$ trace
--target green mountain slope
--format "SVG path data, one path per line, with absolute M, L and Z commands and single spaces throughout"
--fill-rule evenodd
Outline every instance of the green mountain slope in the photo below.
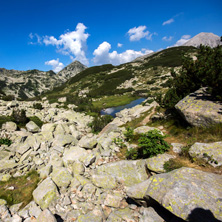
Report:
M 55 102 L 57 98 L 65 96 L 76 98 L 77 100 L 81 97 L 85 98 L 85 100 L 89 99 L 93 101 L 94 106 L 102 107 L 104 108 L 110 106 L 109 101 L 109 97 L 113 105 L 113 100 L 118 100 L 117 105 L 123 104 L 132 100 L 139 96 L 144 96 L 153 95 L 159 93 L 165 93 L 168 87 L 167 80 L 171 77 L 170 72 L 172 68 L 179 69 L 182 64 L 183 56 L 195 55 L 197 49 L 193 47 L 183 46 L 181 47 L 175 47 L 163 50 L 139 61 L 135 61 L 117 66 L 114 66 L 110 64 L 99 66 L 91 67 L 79 73 L 64 84 L 42 95 L 48 97 L 51 101 Z M 119 97 L 123 98 L 122 103 Z

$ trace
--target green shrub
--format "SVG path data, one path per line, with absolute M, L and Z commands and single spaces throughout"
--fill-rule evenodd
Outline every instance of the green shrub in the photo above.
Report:
M 36 123 L 36 125 L 37 125 L 41 128 L 44 123 L 36 116 L 31 116 L 33 117 L 29 117 L 29 121 L 30 120 Z
M 11 121 L 12 121 L 20 125 L 20 126 L 24 126 L 29 120 L 26 116 L 25 110 L 14 109 L 11 116 Z
M 135 148 L 130 148 L 130 149 L 126 151 L 126 157 L 127 159 L 131 159 L 135 160 L 138 159 L 138 150 Z
M 12 142 L 10 139 L 6 138 L 0 138 L 0 145 L 5 145 L 9 146 L 13 143 Z
M 33 106 L 34 109 L 42 110 L 43 108 L 41 103 L 34 103 Z
M 161 135 L 159 131 L 157 130 L 151 130 L 146 133 L 141 135 L 138 141 L 139 143 L 139 150 L 138 148 L 139 155 L 137 156 L 144 158 L 152 157 L 157 155 L 158 154 L 162 154 L 167 151 L 168 151 L 170 147 L 166 141 L 164 141 L 165 136 Z
M 125 132 L 124 133 L 124 134 L 126 141 L 130 142 L 133 138 L 134 134 L 133 128 L 129 127 L 127 127 Z
M 2 100 L 7 101 L 11 101 L 15 99 L 15 96 L 13 95 L 6 95 L 2 97 Z
M 94 120 L 88 125 L 92 128 L 92 132 L 95 133 L 99 133 L 108 123 L 112 121 L 113 117 L 110 115 L 104 115 L 102 116 L 98 116 L 94 118 Z
M 124 140 L 120 138 L 114 138 L 113 142 L 119 147 L 122 148 L 127 146 L 124 144 Z

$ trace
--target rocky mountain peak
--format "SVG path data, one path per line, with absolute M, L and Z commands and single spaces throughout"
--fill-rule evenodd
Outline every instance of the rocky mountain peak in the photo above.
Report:
M 70 64 L 63 69 L 58 73 L 58 76 L 61 78 L 65 78 L 63 79 L 67 80 L 72 77 L 73 77 L 80 72 L 87 68 L 87 67 L 80 62 L 76 60 Z
M 222 41 L 221 43 L 220 38 L 219 36 L 212 33 L 200 32 L 202 33 L 200 33 L 192 38 L 184 44 L 182 45 L 185 46 L 192 46 L 197 47 L 201 45 L 201 44 L 203 45 L 213 47 L 211 48 L 218 46 L 218 45 L 222 45 Z

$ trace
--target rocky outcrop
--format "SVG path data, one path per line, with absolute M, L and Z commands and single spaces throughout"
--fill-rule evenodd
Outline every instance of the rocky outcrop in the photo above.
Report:
M 201 45 L 203 45 L 207 46 L 212 47 L 212 48 L 217 47 L 217 46 L 222 44 L 221 41 L 220 37 L 212 33 L 207 33 L 204 32 L 200 33 L 192 38 L 190 40 L 183 44 L 183 46 L 192 46 L 197 47 Z
M 200 89 L 187 96 L 176 104 L 175 107 L 186 121 L 193 126 L 204 127 L 208 127 L 214 125 L 212 124 L 222 123 L 222 106 L 220 102 L 214 101 L 212 99 L 205 91 L 205 89 Z
M 87 68 L 87 67 L 78 61 L 77 60 L 73 62 L 64 68 L 59 72 L 58 73 L 59 78 L 68 80 Z
M 209 164 L 215 167 L 220 166 L 222 165 L 222 142 L 216 142 L 214 143 L 196 143 L 190 147 L 192 148 L 189 149 L 189 153 L 192 158 L 197 159 L 202 159 L 206 160 Z
M 189 168 L 181 168 L 171 172 L 163 174 L 156 175 L 150 178 L 151 182 L 146 192 L 145 197 L 146 199 L 152 198 L 174 214 L 182 219 L 186 220 L 190 217 L 194 210 L 199 208 L 211 211 L 211 212 L 218 220 L 222 219 L 221 201 L 222 195 L 222 176 L 210 173 L 203 172 L 195 169 Z

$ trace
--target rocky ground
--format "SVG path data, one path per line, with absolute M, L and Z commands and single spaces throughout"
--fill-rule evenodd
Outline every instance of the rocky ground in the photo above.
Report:
M 123 133 L 125 129 L 121 125 L 138 117 L 158 104 L 154 103 L 144 106 L 139 105 L 131 109 L 121 111 L 113 121 L 109 124 L 97 135 L 91 134 L 91 128 L 87 125 L 92 121 L 92 117 L 73 111 L 70 105 L 70 109 L 58 108 L 58 104 L 50 104 L 46 101 L 42 103 L 43 109 L 39 110 L 33 109 L 33 102 L 8 102 L 0 101 L 0 115 L 10 115 L 14 107 L 19 106 L 20 110 L 25 108 L 27 116 L 38 116 L 45 124 L 40 128 L 33 122 L 29 122 L 25 129 L 17 130 L 17 125 L 11 121 L 4 124 L 1 130 L 1 137 L 9 137 L 13 143 L 9 147 L 3 144 L 0 148 L 0 181 L 6 178 L 22 176 L 33 169 L 37 170 L 41 179 L 37 187 L 33 192 L 33 201 L 20 210 L 21 203 L 9 207 L 4 199 L 0 200 L 0 215 L 1 221 L 19 222 L 23 221 L 28 222 L 35 221 L 48 222 L 55 221 L 104 222 L 122 221 L 133 222 L 162 222 L 167 221 L 172 222 L 188 220 L 193 221 L 222 221 L 222 176 L 216 174 L 203 172 L 195 169 L 185 167 L 166 173 L 163 167 L 164 163 L 175 156 L 167 154 L 162 154 L 152 158 L 136 160 L 119 160 L 117 153 L 121 150 L 114 142 L 115 137 L 124 139 Z M 142 126 L 134 130 L 138 133 L 146 132 L 152 128 Z M 204 157 L 203 151 L 194 147 L 191 152 Z M 180 145 L 173 144 L 174 152 L 180 152 Z M 221 157 L 222 146 L 219 142 L 217 155 Z M 129 149 L 131 145 L 126 143 Z M 221 164 L 220 158 L 217 163 Z M 206 149 L 210 150 L 210 145 Z

